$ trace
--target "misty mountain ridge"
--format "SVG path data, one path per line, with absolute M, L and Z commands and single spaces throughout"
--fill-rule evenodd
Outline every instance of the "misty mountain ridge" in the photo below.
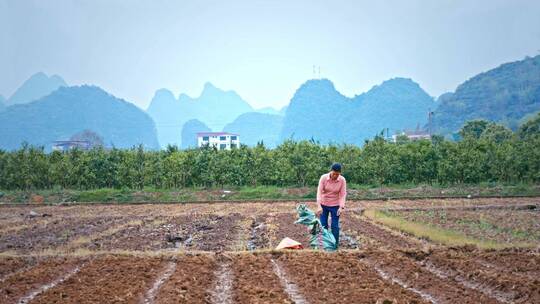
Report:
M 388 127 L 391 134 L 400 130 L 414 128 L 419 124 L 423 125 L 428 121 L 428 111 L 436 106 L 434 100 L 416 83 L 410 79 L 404 78 L 394 78 L 374 87 L 367 92 L 351 98 L 345 96 L 336 90 L 332 82 L 327 79 L 316 79 L 307 81 L 296 92 L 287 109 L 280 137 L 281 141 L 290 138 L 297 140 L 305 140 L 314 139 L 324 144 L 333 143 L 340 143 L 363 144 L 364 140 L 372 137 Z
M 182 141 L 181 148 L 183 149 L 196 148 L 198 144 L 197 133 L 202 132 L 211 132 L 211 129 L 202 122 L 197 119 L 192 119 L 187 121 L 182 128 Z
M 5 98 L 1 95 L 0 96 L 0 111 L 1 113 L 4 109 L 5 110 L 6 107 L 5 102 L 6 102 Z
M 276 115 L 280 115 L 280 111 L 275 109 L 276 108 L 270 107 L 262 107 L 264 108 L 255 109 L 254 112 L 266 114 Z
M 133 104 L 113 96 L 98 87 L 83 85 L 85 86 L 62 87 L 50 94 L 30 103 L 10 106 L 4 111 L 0 113 L 0 149 L 18 149 L 23 141 L 33 145 L 43 146 L 50 152 L 52 142 L 58 140 L 66 140 L 75 134 L 84 130 L 90 130 L 102 137 L 106 146 L 121 148 L 128 148 L 140 144 L 149 149 L 159 149 L 154 123 L 148 115 Z
M 540 55 L 533 57 L 527 57 L 522 60 L 503 64 L 498 67 L 476 75 L 458 86 L 454 92 L 444 94 L 439 97 L 439 106 L 435 112 L 434 119 L 435 130 L 440 133 L 445 134 L 457 132 L 466 121 L 476 119 L 483 119 L 501 123 L 515 130 L 528 114 L 540 111 Z
M 197 119 L 213 130 L 222 130 L 225 125 L 233 121 L 240 115 L 247 112 L 252 112 L 253 108 L 234 91 L 230 90 L 226 91 L 218 88 L 207 81 L 199 97 L 194 98 L 184 94 L 180 94 L 177 100 L 173 93 L 166 89 L 157 90 L 147 110 L 147 111 L 154 120 L 157 126 L 160 145 L 163 147 L 169 144 L 173 144 L 180 145 L 182 141 L 182 128 L 187 121 L 193 119 Z
M 6 105 L 22 104 L 31 102 L 47 95 L 48 95 L 59 88 L 68 86 L 64 80 L 60 76 L 56 75 L 48 76 L 42 72 L 38 72 L 25 81 L 6 102 Z
M 119 147 L 129 147 L 140 140 L 148 147 L 157 147 L 151 129 L 157 129 L 157 136 L 161 148 L 171 143 L 183 147 L 196 145 L 195 133 L 203 131 L 224 131 L 240 134 L 241 142 L 250 146 L 262 141 L 269 147 L 275 147 L 285 139 L 304 140 L 314 139 L 324 144 L 333 143 L 348 143 L 362 145 L 364 141 L 385 130 L 391 135 L 406 129 L 415 129 L 418 125 L 427 128 L 428 112 L 434 111 L 434 132 L 446 135 L 457 132 L 466 120 L 483 119 L 502 123 L 514 129 L 529 117 L 540 110 L 540 55 L 502 65 L 477 75 L 459 85 L 454 92 L 442 93 L 436 101 L 423 90 L 419 84 L 408 78 L 392 78 L 374 86 L 366 92 L 350 97 L 342 95 L 329 79 L 311 79 L 299 86 L 288 105 L 278 110 L 271 107 L 254 109 L 233 90 L 222 90 L 207 81 L 198 98 L 180 94 L 177 99 L 169 89 L 157 90 L 147 110 L 150 117 L 145 114 L 140 117 L 126 107 L 118 108 L 119 113 L 111 113 L 119 102 L 128 103 L 92 86 L 66 87 L 61 77 L 37 73 L 24 82 L 12 97 L 17 103 L 13 105 L 0 95 L 0 106 L 1 148 L 13 149 L 25 141 L 34 145 L 49 145 L 53 140 L 68 139 L 72 135 L 85 129 L 93 130 L 103 137 L 106 145 L 114 144 Z M 109 129 L 103 130 L 89 120 L 103 121 L 99 116 L 103 110 L 103 115 L 113 120 L 124 121 L 125 111 L 136 116 L 135 120 L 141 123 L 141 129 L 127 122 L 134 130 L 145 134 L 141 140 L 128 132 L 122 133 L 129 140 L 122 141 Z M 27 100 L 41 94 L 46 94 L 34 101 Z M 96 97 L 95 104 L 86 103 Z M 88 111 L 87 117 L 79 111 Z M 52 108 L 44 108 L 45 103 Z
M 197 118 L 203 122 L 210 128 L 216 130 L 220 130 L 229 122 L 233 120 L 239 115 L 243 113 L 253 111 L 253 108 L 234 91 L 230 90 L 225 91 L 218 88 L 209 82 L 206 82 L 200 97 L 193 98 L 185 94 L 180 94 L 178 99 L 181 104 L 185 102 L 194 117 Z
M 257 143 L 262 141 L 266 147 L 273 148 L 279 145 L 279 132 L 282 128 L 284 116 L 257 112 L 249 112 L 240 115 L 235 120 L 224 127 L 223 131 L 238 134 L 240 135 L 240 142 L 249 146 L 255 146 Z

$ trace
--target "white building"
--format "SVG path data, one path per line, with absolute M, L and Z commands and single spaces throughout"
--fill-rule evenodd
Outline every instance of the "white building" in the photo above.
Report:
M 397 142 L 399 136 L 405 136 L 410 140 L 412 141 L 426 139 L 431 139 L 431 135 L 428 133 L 417 128 L 417 130 L 413 131 L 404 131 L 398 134 L 393 135 L 392 137 L 393 143 Z
M 201 132 L 197 134 L 197 146 L 202 147 L 207 145 L 210 146 L 215 146 L 219 150 L 229 150 L 232 148 L 238 148 L 240 145 L 240 139 L 238 134 L 234 134 L 225 132 Z
M 54 141 L 52 145 L 52 150 L 55 151 L 68 151 L 77 148 L 81 150 L 88 150 L 91 148 L 91 144 L 89 141 L 79 140 L 60 140 L 58 141 Z

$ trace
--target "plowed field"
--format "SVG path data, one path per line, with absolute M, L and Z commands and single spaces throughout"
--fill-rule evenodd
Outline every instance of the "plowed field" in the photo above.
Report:
M 306 227 L 294 224 L 296 202 L 278 202 L 153 205 L 10 206 L 0 206 L 0 303 L 540 303 L 540 240 L 538 236 L 540 199 L 524 199 L 420 200 L 408 201 L 350 202 L 347 211 L 342 215 L 341 248 L 338 252 L 329 253 L 309 249 L 309 237 Z M 486 239 L 499 242 L 527 241 L 528 246 L 499 249 L 480 249 L 472 245 L 460 246 L 442 245 L 390 228 L 363 215 L 365 209 L 383 209 L 390 214 L 405 220 L 460 232 L 474 239 Z M 285 237 L 290 237 L 302 243 L 306 249 L 278 251 L 272 249 Z

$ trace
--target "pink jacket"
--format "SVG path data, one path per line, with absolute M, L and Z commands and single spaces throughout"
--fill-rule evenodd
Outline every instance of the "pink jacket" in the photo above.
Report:
M 341 174 L 335 181 L 330 178 L 330 174 L 328 173 L 322 175 L 319 181 L 317 193 L 317 203 L 321 205 L 330 206 L 337 206 L 344 207 L 347 193 L 346 190 L 346 180 Z

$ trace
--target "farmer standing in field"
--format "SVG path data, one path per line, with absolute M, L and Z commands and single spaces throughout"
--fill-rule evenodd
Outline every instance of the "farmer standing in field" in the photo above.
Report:
M 331 231 L 336 241 L 336 249 L 339 244 L 339 218 L 345 207 L 345 202 L 347 193 L 346 190 L 346 179 L 341 174 L 341 164 L 335 162 L 331 167 L 331 172 L 322 175 L 319 181 L 317 192 L 317 200 L 318 208 L 316 213 L 320 218 L 321 223 L 324 228 L 328 229 L 328 215 L 331 214 Z

